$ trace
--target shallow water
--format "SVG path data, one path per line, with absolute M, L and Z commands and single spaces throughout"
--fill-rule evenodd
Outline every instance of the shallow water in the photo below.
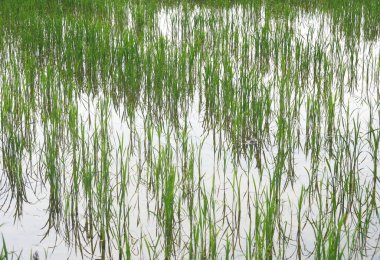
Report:
M 113 6 L 103 18 L 80 16 L 77 20 L 69 10 L 61 17 L 26 16 L 24 24 L 31 24 L 37 39 L 29 41 L 27 32 L 1 25 L 6 39 L 1 43 L 2 167 L 0 201 L 2 216 L 0 230 L 8 248 L 25 258 L 37 250 L 42 258 L 57 259 L 101 258 L 106 259 L 128 258 L 128 247 L 133 258 L 185 258 L 256 258 L 263 257 L 294 258 L 298 256 L 318 258 L 317 247 L 324 259 L 335 250 L 346 258 L 369 258 L 378 254 L 379 220 L 377 213 L 379 200 L 377 176 L 379 152 L 375 148 L 380 126 L 379 92 L 380 41 L 378 35 L 368 39 L 367 12 L 350 10 L 355 22 L 350 28 L 343 27 L 345 13 L 298 7 L 275 12 L 265 5 L 258 6 L 242 5 L 216 7 L 180 5 L 165 6 L 150 10 L 138 5 Z M 168 191 L 170 176 L 175 176 L 172 203 Z

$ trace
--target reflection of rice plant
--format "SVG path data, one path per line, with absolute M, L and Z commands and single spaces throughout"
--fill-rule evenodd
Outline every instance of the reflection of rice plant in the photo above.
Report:
M 379 81 L 379 1 L 330 0 L 301 2 L 256 0 L 252 1 L 171 1 L 164 3 L 153 1 L 89 0 L 69 1 L 19 1 L 3 0 L 0 5 L 0 108 L 1 149 L 0 209 L 21 222 L 29 202 L 37 209 L 46 211 L 46 223 L 41 224 L 45 240 L 57 235 L 71 251 L 84 258 L 119 259 L 148 258 L 232 259 L 237 258 L 257 259 L 288 258 L 362 258 L 378 253 L 377 242 L 379 193 Z M 10 253 L 3 240 L 0 258 L 6 258 Z
M 40 258 L 38 252 L 39 251 L 35 251 L 32 256 L 32 259 L 35 260 L 39 260 Z

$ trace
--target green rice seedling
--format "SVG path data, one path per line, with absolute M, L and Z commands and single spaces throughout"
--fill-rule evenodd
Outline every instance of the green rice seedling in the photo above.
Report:
M 178 1 L 65 0 L 52 2 L 47 0 L 15 1 L 5 0 L 0 3 L 0 111 L 1 147 L 0 207 L 7 226 L 5 239 L 32 216 L 41 214 L 46 223 L 35 222 L 43 234 L 42 247 L 50 247 L 49 241 L 64 241 L 49 251 L 72 253 L 72 257 L 110 259 L 152 258 L 179 259 L 215 259 L 332 258 L 364 258 L 379 253 L 378 240 L 375 236 L 378 225 L 378 143 L 379 59 L 378 1 L 298 1 L 256 0 L 186 2 Z M 20 247 L 29 247 L 28 241 L 20 240 Z M 8 258 L 14 257 L 8 250 Z
M 4 237 L 2 235 L 2 244 L 0 256 L 2 259 L 6 259 L 7 260 L 8 258 L 8 253 Z
M 327 112 L 328 110 L 327 117 L 327 124 L 326 122 L 327 128 L 327 140 L 329 149 L 329 153 L 330 157 L 332 156 L 333 148 L 332 149 L 333 143 L 333 136 L 335 121 L 335 110 L 336 98 L 331 95 L 333 94 L 330 94 L 328 100 L 328 105 Z
M 9 86 L 3 85 L 2 94 L 3 102 L 1 112 L 1 118 L 2 122 L 1 126 L 2 138 L 2 162 L 6 176 L 10 186 L 11 193 L 11 202 L 14 198 L 16 202 L 15 217 L 21 216 L 22 212 L 22 207 L 23 201 L 27 200 L 26 195 L 25 182 L 23 174 L 22 157 L 26 145 L 26 141 L 19 129 L 17 122 L 12 120 L 12 112 L 15 101 L 13 99 L 11 95 L 8 91 L 11 91 Z
M 164 228 L 165 232 L 164 231 L 165 241 L 165 259 L 170 259 L 173 249 L 173 239 L 174 241 L 173 234 L 174 236 L 173 232 L 174 226 L 173 228 L 174 220 L 174 200 L 175 178 L 175 170 L 171 167 L 165 181 L 164 210 L 165 217 L 164 218 L 165 224 Z
M 96 191 L 97 193 L 97 204 L 98 209 L 97 214 L 97 219 L 99 226 L 98 234 L 99 238 L 99 245 L 102 259 L 106 259 L 107 247 L 106 249 L 107 241 L 109 238 L 110 226 L 109 228 L 110 220 L 112 215 L 111 208 L 112 203 L 111 202 L 112 198 L 111 194 L 110 171 L 110 162 L 109 155 L 110 143 L 108 137 L 109 108 L 109 100 L 105 100 L 104 102 L 100 103 L 100 113 L 99 146 L 99 156 L 99 169 L 100 171 L 97 177 Z
M 324 257 L 330 258 L 333 259 L 341 259 L 343 256 L 343 252 L 340 248 L 340 244 L 341 236 L 340 232 L 346 220 L 346 215 L 344 215 L 339 221 L 337 225 L 337 229 L 333 228 L 333 229 L 330 234 L 329 232 L 328 241 L 328 251 Z
M 298 225 L 297 226 L 297 255 L 298 259 L 301 259 L 302 253 L 301 243 L 302 237 L 302 229 L 301 216 L 302 208 L 304 197 L 305 191 L 304 187 L 302 187 L 300 197 L 298 202 L 297 221 Z
M 373 129 L 371 125 L 370 124 L 369 129 L 370 129 L 368 142 L 371 149 L 371 155 L 373 163 L 373 170 L 372 168 L 373 177 L 372 181 L 373 185 L 372 188 L 371 203 L 374 209 L 376 209 L 377 202 L 376 195 L 377 197 L 377 193 L 378 173 L 378 163 L 380 137 L 380 132 L 377 130 Z

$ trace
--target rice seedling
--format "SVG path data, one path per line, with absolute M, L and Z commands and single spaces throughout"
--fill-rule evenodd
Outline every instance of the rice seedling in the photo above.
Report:
M 19 1 L 3 0 L 0 4 L 0 132 L 1 136 L 0 207 L 3 241 L 0 251 L 0 259 L 34 257 L 35 245 L 46 251 L 45 258 L 64 259 L 273 259 L 279 258 L 354 259 L 373 258 L 379 254 L 379 207 L 380 80 L 380 58 L 379 1 L 328 0 L 324 1 L 230 0 L 209 1 L 99 0 Z M 34 229 L 24 236 L 18 235 L 22 227 Z

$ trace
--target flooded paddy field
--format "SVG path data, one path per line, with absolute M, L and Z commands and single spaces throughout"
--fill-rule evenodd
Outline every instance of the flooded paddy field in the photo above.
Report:
M 376 0 L 359 1 L 347 0 L 304 1 L 288 0 L 206 1 L 40 0 L 2 0 L 0 4 L 0 248 L 0 259 L 317 259 L 375 259 L 380 257 L 380 36 L 380 2 Z

